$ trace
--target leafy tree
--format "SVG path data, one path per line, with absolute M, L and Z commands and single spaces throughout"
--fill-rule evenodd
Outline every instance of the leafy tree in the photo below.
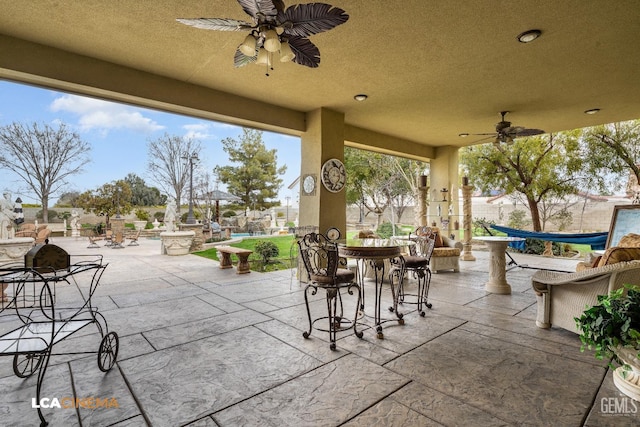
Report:
M 133 206 L 131 202 L 132 196 L 131 188 L 127 182 L 123 180 L 120 180 L 105 184 L 93 191 L 89 190 L 81 194 L 78 199 L 78 205 L 88 212 L 92 212 L 100 216 L 105 216 L 107 227 L 109 227 L 111 217 L 118 214 L 127 214 L 132 211 Z
M 152 178 L 160 187 L 165 193 L 175 198 L 178 212 L 179 213 L 182 195 L 189 181 L 190 168 L 189 163 L 186 159 L 193 155 L 198 155 L 202 149 L 199 141 L 193 139 L 165 134 L 156 140 L 149 141 L 147 145 L 148 151 L 148 161 L 147 168 Z
M 534 231 L 543 231 L 539 206 L 542 201 L 551 198 L 562 198 L 575 192 L 582 165 L 582 155 L 579 148 L 578 131 L 571 131 L 534 137 L 517 139 L 511 144 L 485 144 L 461 149 L 460 160 L 474 185 L 484 192 L 494 189 L 501 189 L 508 194 L 517 193 L 523 197 L 530 211 Z
M 607 190 L 607 183 L 618 190 L 624 182 L 619 176 L 629 174 L 636 179 L 630 181 L 627 188 L 627 193 L 632 193 L 633 189 L 628 186 L 640 182 L 640 119 L 631 121 L 615 123 L 587 128 L 583 134 L 584 146 L 584 156 L 589 174 L 602 193 Z
M 77 133 L 70 131 L 64 123 L 54 126 L 35 123 L 28 125 L 15 122 L 9 125 L 0 127 L 0 166 L 16 173 L 36 195 L 41 203 L 43 210 L 43 220 L 48 223 L 48 208 L 49 198 L 66 185 L 68 185 L 67 178 L 82 172 L 82 167 L 89 162 L 88 154 L 91 148 L 89 144 L 81 139 Z
M 55 206 L 58 207 L 78 207 L 77 200 L 81 192 L 75 191 L 70 191 L 68 192 L 62 193 L 59 197 L 57 202 Z
M 129 173 L 123 180 L 128 183 L 131 189 L 132 195 L 131 203 L 135 206 L 152 206 L 165 205 L 167 201 L 167 196 L 162 194 L 158 188 L 146 186 L 145 180 L 133 173 Z
M 396 221 L 401 222 L 402 215 L 408 206 L 415 203 L 418 198 L 418 177 L 423 174 L 429 169 L 429 165 L 425 162 L 398 157 L 390 156 L 392 161 L 393 173 L 394 180 L 389 187 L 388 197 L 392 202 L 392 208 L 396 208 Z
M 346 198 L 348 204 L 355 204 L 360 207 L 360 223 L 370 213 L 379 214 L 389 207 L 395 210 L 395 221 L 399 222 L 407 206 L 411 204 L 417 192 L 416 176 L 422 173 L 428 166 L 423 162 L 347 147 L 345 147 L 345 166 L 348 171 L 346 186 Z
M 256 209 L 269 208 L 279 204 L 270 200 L 277 197 L 278 191 L 282 184 L 282 179 L 277 176 L 284 174 L 286 170 L 286 166 L 277 167 L 277 157 L 275 149 L 267 150 L 262 139 L 262 132 L 253 129 L 243 128 L 243 133 L 238 140 L 231 138 L 225 138 L 222 142 L 224 151 L 229 155 L 229 160 L 239 166 L 227 166 L 217 167 L 213 170 L 222 183 L 226 184 L 228 191 L 242 200 L 245 210 L 251 207 Z

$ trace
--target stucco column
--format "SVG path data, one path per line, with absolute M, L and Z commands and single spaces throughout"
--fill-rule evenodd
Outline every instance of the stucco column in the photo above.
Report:
M 461 260 L 466 261 L 474 261 L 477 259 L 471 254 L 472 246 L 471 242 L 472 238 L 472 207 L 471 198 L 473 187 L 466 182 L 469 178 L 465 177 L 463 179 L 462 191 L 463 197 L 463 225 L 464 229 L 463 250 L 461 256 Z
M 315 191 L 309 194 L 301 187 L 299 207 L 299 226 L 317 226 L 320 233 L 324 233 L 329 227 L 337 227 L 345 237 L 346 233 L 346 197 L 344 188 L 336 193 L 328 191 L 322 184 L 321 171 L 323 163 L 330 159 L 335 158 L 344 161 L 344 114 L 328 109 L 322 108 L 317 110 L 307 113 L 307 129 L 301 138 L 301 185 L 309 174 L 315 178 Z
M 428 223 L 431 224 L 435 221 L 437 226 L 441 228 L 441 232 L 448 237 L 453 232 L 455 221 L 459 218 L 458 187 L 458 147 L 448 146 L 436 148 L 435 156 L 430 162 L 430 179 Z M 443 196 L 442 189 L 446 189 L 446 202 L 443 202 Z M 449 221 L 445 228 L 443 221 Z

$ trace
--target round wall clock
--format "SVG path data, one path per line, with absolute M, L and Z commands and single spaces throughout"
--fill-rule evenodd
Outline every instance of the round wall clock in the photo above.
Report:
M 328 191 L 336 193 L 340 191 L 344 188 L 346 181 L 346 173 L 344 164 L 338 159 L 333 158 L 328 160 L 323 164 L 321 177 L 323 184 Z
M 328 229 L 326 233 L 326 237 L 331 241 L 334 241 L 340 239 L 341 235 L 340 231 L 336 228 L 334 227 L 332 227 Z
M 303 194 L 307 195 L 311 195 L 315 194 L 316 182 L 316 176 L 311 174 L 304 176 L 302 183 Z

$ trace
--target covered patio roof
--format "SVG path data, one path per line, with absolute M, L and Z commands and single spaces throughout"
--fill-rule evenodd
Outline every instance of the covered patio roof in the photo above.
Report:
M 308 113 L 324 107 L 344 114 L 346 145 L 431 159 L 438 147 L 476 144 L 482 137 L 460 138 L 459 133 L 492 133 L 500 111 L 507 110 L 513 124 L 552 132 L 638 118 L 640 107 L 640 86 L 637 78 L 640 65 L 640 51 L 635 47 L 640 34 L 638 1 L 487 1 L 480 2 L 407 0 L 396 4 L 385 1 L 330 0 L 330 4 L 345 9 L 350 20 L 332 30 L 310 37 L 322 53 L 320 67 L 313 69 L 291 63 L 278 63 L 267 78 L 264 68 L 254 65 L 235 69 L 232 56 L 246 33 L 201 30 L 180 24 L 175 18 L 217 17 L 250 20 L 236 1 L 164 0 L 113 3 L 95 0 L 53 3 L 47 0 L 23 2 L 0 0 L 0 78 L 299 136 L 306 131 Z M 516 35 L 530 29 L 540 29 L 542 36 L 528 45 L 517 41 Z M 355 94 L 368 94 L 365 102 L 354 101 Z M 587 115 L 583 111 L 599 107 L 599 114 Z

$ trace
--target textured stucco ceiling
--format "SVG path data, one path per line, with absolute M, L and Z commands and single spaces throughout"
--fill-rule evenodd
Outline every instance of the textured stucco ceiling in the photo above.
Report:
M 460 138 L 457 134 L 492 132 L 502 110 L 511 110 L 508 119 L 516 125 L 542 129 L 551 132 L 640 117 L 640 3 L 636 0 L 444 1 L 328 0 L 351 15 L 348 22 L 330 31 L 310 37 L 321 51 L 321 67 L 313 69 L 294 64 L 277 64 L 268 78 L 263 68 L 253 65 L 237 69 L 233 67 L 233 55 L 246 33 L 200 30 L 177 23 L 175 18 L 222 17 L 249 20 L 235 0 L 164 0 L 106 1 L 0 0 L 0 77 L 63 88 L 70 82 L 78 92 L 102 79 L 113 79 L 106 96 L 116 90 L 126 94 L 140 90 L 112 73 L 101 74 L 105 64 L 115 64 L 121 69 L 159 77 L 154 90 L 161 93 L 165 82 L 178 82 L 216 94 L 207 108 L 220 114 L 212 117 L 224 120 L 234 115 L 224 108 L 226 94 L 233 95 L 228 102 L 255 110 L 246 123 L 276 123 L 275 128 L 295 134 L 304 129 L 274 118 L 283 112 L 304 117 L 304 113 L 323 107 L 343 113 L 348 126 L 430 146 L 463 145 L 477 142 L 479 138 Z M 517 42 L 515 35 L 532 28 L 542 29 L 542 37 L 529 45 Z M 355 102 L 352 97 L 360 92 L 370 96 L 366 102 Z M 589 108 L 601 108 L 597 116 L 582 113 Z M 74 58 L 83 57 L 79 71 Z

